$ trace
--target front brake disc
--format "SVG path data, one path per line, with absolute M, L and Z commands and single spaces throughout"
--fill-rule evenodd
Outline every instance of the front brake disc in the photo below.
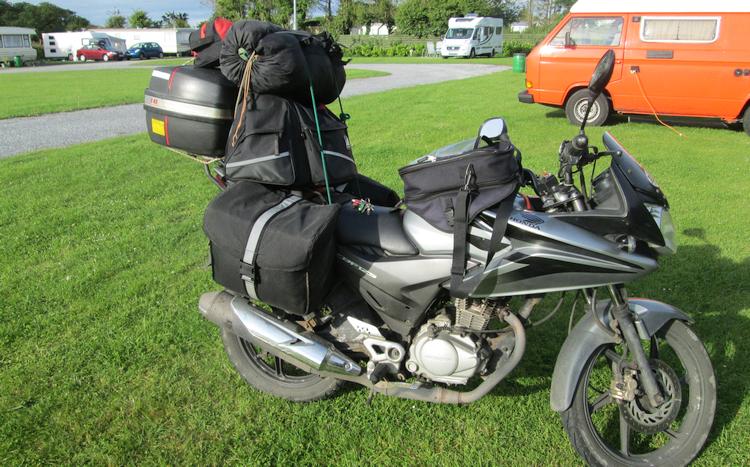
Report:
M 653 407 L 645 394 L 630 401 L 619 404 L 620 412 L 628 425 L 636 431 L 648 434 L 653 434 L 666 430 L 677 417 L 681 408 L 682 398 L 682 388 L 676 372 L 667 364 L 661 360 L 653 359 L 650 364 L 665 401 L 657 407 Z

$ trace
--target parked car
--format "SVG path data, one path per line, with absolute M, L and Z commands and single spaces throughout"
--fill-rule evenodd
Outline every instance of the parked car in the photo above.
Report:
M 526 64 L 526 89 L 518 95 L 521 102 L 564 107 L 570 122 L 579 126 L 586 110 L 589 95 L 585 88 L 593 65 L 606 50 L 611 49 L 616 53 L 616 64 L 613 76 L 605 91 L 592 106 L 588 121 L 590 125 L 602 125 L 612 111 L 624 114 L 658 114 L 670 116 L 718 118 L 727 123 L 742 122 L 750 135 L 750 64 L 747 41 L 750 18 L 750 5 L 747 1 L 719 0 L 708 2 L 673 2 L 602 0 L 578 0 L 569 13 L 528 56 Z
M 89 44 L 77 50 L 76 55 L 79 61 L 94 60 L 101 60 L 106 62 L 112 60 L 123 60 L 123 55 L 121 52 L 113 50 L 105 46 L 97 44 Z
M 163 50 L 160 45 L 154 42 L 145 42 L 141 43 L 138 43 L 128 49 L 127 54 L 127 58 L 138 58 L 142 60 L 145 59 L 154 57 L 163 58 L 164 56 Z

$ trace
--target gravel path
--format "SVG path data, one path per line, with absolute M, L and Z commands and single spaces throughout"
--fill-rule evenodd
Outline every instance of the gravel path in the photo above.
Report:
M 0 158 L 42 149 L 61 147 L 119 136 L 145 132 L 145 114 L 142 104 L 127 105 L 12 119 L 0 120 Z M 393 89 L 474 77 L 507 70 L 507 66 L 467 64 L 360 64 L 351 68 L 384 71 L 391 74 L 387 76 L 352 80 L 347 83 L 341 96 L 345 97 L 380 92 Z M 88 65 L 77 65 L 76 69 Z

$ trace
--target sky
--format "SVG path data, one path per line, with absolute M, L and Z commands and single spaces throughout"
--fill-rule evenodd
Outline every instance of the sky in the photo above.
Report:
M 202 0 L 94 0 L 46 0 L 63 8 L 71 10 L 84 17 L 96 25 L 103 25 L 114 10 L 119 9 L 120 13 L 126 17 L 130 16 L 134 10 L 140 9 L 145 10 L 151 19 L 160 19 L 165 12 L 171 11 L 188 13 L 190 24 L 194 25 L 208 18 L 212 12 L 212 7 L 208 6 L 209 2 Z M 45 0 L 33 0 L 29 3 L 38 4 Z

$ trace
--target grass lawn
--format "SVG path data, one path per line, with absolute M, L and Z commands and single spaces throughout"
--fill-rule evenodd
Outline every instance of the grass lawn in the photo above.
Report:
M 361 64 L 377 64 L 381 63 L 396 64 L 468 64 L 502 65 L 511 66 L 513 59 L 508 57 L 484 58 L 465 59 L 463 58 L 453 58 L 445 59 L 438 57 L 349 57 L 352 65 Z
M 566 335 L 568 315 L 563 312 L 542 327 L 529 329 L 527 354 L 517 369 L 488 396 L 468 407 L 442 406 L 377 396 L 370 407 L 365 403 L 369 392 L 355 387 L 330 400 L 300 406 L 249 389 L 226 359 L 217 328 L 200 317 L 196 305 L 201 292 L 217 289 L 207 267 L 207 242 L 201 230 L 203 209 L 217 192 L 202 174 L 201 166 L 153 145 L 143 134 L 59 150 L 51 150 L 0 161 L 0 454 L 2 464 L 122 464 L 127 463 L 240 464 L 519 465 L 566 465 L 580 463 L 548 401 L 554 359 Z M 738 131 L 684 127 L 685 138 L 651 123 L 621 123 L 608 129 L 646 165 L 670 199 L 681 245 L 677 256 L 664 259 L 661 271 L 632 285 L 632 294 L 670 302 L 694 316 L 696 332 L 705 340 L 717 373 L 719 401 L 714 431 L 697 465 L 746 465 L 750 457 L 750 244 L 747 240 L 750 138 Z M 523 150 L 525 165 L 537 171 L 556 170 L 556 151 L 561 140 L 575 135 L 560 111 L 515 102 L 524 76 L 505 73 L 346 99 L 352 139 L 361 171 L 401 190 L 396 168 L 434 148 L 473 135 L 484 119 L 499 115 L 506 117 L 512 139 Z M 602 128 L 590 130 L 591 141 L 600 141 Z
M 23 73 L 0 76 L 0 95 L 4 101 L 0 109 L 0 119 L 44 114 L 116 105 L 143 102 L 143 90 L 148 86 L 149 77 L 152 71 L 151 67 L 136 67 L 123 69 L 67 71 L 59 73 Z M 366 70 L 348 69 L 347 74 L 348 79 L 358 79 L 390 75 L 385 72 Z M 172 65 L 180 64 L 172 59 Z M 154 61 L 143 62 L 153 65 Z

